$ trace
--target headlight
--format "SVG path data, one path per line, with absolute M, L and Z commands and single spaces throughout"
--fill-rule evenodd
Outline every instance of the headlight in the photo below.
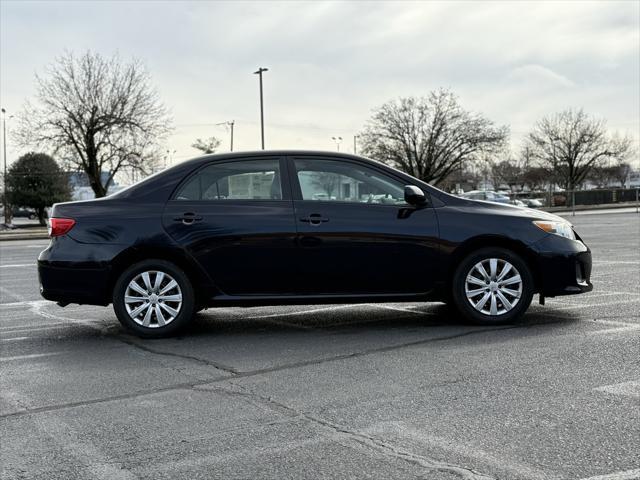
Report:
M 566 222 L 546 221 L 534 221 L 533 224 L 546 232 L 561 236 L 572 240 L 576 240 L 575 234 L 570 223 Z

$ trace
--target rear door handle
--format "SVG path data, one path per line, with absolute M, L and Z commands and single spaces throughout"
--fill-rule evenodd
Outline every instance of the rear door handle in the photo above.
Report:
M 187 212 L 182 215 L 184 216 L 174 218 L 174 221 L 181 222 L 186 225 L 190 225 L 196 222 L 198 222 L 202 221 L 202 217 L 195 214 L 195 213 L 191 212 Z
M 309 223 L 312 225 L 316 226 L 329 221 L 329 219 L 325 217 L 320 214 L 314 213 L 315 214 L 310 214 L 306 217 L 304 217 L 300 218 L 300 221 Z

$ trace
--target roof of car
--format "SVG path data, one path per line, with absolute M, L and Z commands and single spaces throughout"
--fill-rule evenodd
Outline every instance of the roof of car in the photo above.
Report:
M 356 155 L 344 152 L 315 150 L 289 149 L 276 149 L 272 150 L 239 151 L 209 154 L 201 155 L 178 163 L 171 168 L 179 168 L 190 167 L 196 164 L 219 160 L 227 160 L 237 158 L 242 158 L 260 156 L 297 156 L 297 155 L 325 157 L 348 158 L 356 160 L 364 160 L 375 164 L 379 164 L 389 168 L 389 165 L 386 165 L 379 161 L 366 157 L 360 155 Z
M 289 149 L 276 149 L 272 150 L 259 150 L 239 151 L 209 154 L 201 155 L 186 161 L 199 161 L 206 160 L 225 159 L 237 157 L 258 156 L 280 156 L 284 155 L 293 156 L 297 155 L 314 156 L 336 156 L 372 160 L 365 157 L 344 152 L 315 150 Z

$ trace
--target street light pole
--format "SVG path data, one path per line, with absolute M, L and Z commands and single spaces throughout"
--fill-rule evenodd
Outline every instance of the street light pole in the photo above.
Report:
M 166 152 L 165 159 L 165 163 L 164 167 L 165 169 L 170 165 L 168 164 L 173 165 L 173 155 L 178 151 L 176 150 L 170 151 L 172 150 L 167 149 Z
M 331 137 L 334 142 L 336 143 L 337 150 L 339 153 L 340 149 L 340 144 L 342 141 L 343 140 L 342 137 L 338 136 L 338 137 L 333 136 L 335 137 Z
M 261 131 L 261 142 L 262 150 L 266 149 L 265 148 L 264 129 L 264 119 L 263 96 L 263 83 L 262 76 L 263 72 L 268 71 L 268 68 L 261 67 L 253 74 L 259 74 L 260 103 L 260 109 Z
M 228 121 L 215 124 L 218 125 L 222 125 L 229 126 L 230 128 L 230 151 L 233 152 L 234 138 L 234 128 L 235 120 L 230 120 L 232 121 Z
M 353 152 L 355 156 L 357 153 L 357 141 L 358 135 L 354 135 L 353 138 Z
M 3 124 L 3 159 L 4 163 L 3 170 L 3 186 L 4 196 L 3 200 L 4 208 L 4 221 L 6 225 L 11 225 L 11 209 L 9 205 L 8 197 L 7 182 L 7 155 L 6 132 L 6 111 L 3 107 L 1 109 Z

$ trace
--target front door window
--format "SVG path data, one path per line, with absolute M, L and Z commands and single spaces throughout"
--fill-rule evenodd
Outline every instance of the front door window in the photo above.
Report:
M 303 200 L 397 205 L 404 204 L 404 185 L 372 169 L 355 164 L 335 160 L 295 159 L 295 166 Z

